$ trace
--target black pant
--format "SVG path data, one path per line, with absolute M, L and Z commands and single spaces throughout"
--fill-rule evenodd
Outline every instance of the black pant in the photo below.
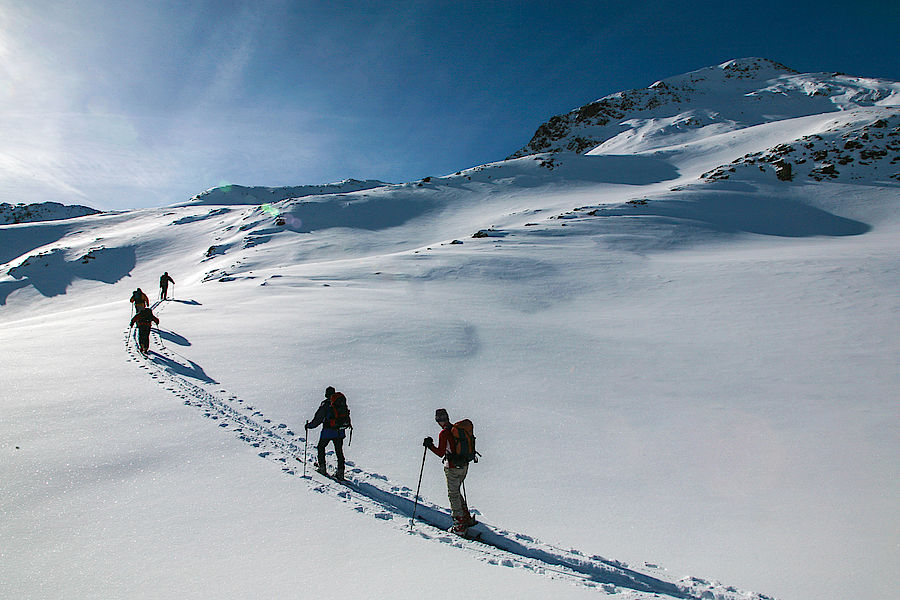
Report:
M 138 329 L 139 345 L 142 349 L 148 349 L 150 339 L 151 325 L 138 325 Z
M 331 439 L 320 439 L 317 446 L 318 456 L 318 469 L 325 470 L 325 458 L 326 448 L 329 442 L 333 442 L 336 456 L 337 456 L 337 474 L 343 475 L 345 468 L 345 460 L 343 452 L 343 438 L 335 438 Z

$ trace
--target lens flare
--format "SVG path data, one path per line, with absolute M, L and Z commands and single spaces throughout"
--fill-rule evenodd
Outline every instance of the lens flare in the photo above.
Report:
M 265 203 L 260 206 L 261 211 L 277 219 L 277 225 L 287 226 L 292 229 L 300 229 L 302 226 L 302 220 L 287 212 L 283 212 L 270 203 Z

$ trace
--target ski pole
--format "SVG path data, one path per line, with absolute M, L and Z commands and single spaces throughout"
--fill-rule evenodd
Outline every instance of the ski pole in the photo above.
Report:
M 418 482 L 415 499 L 414 508 L 412 515 L 410 519 L 410 527 L 412 527 L 414 520 L 416 515 L 418 502 L 425 462 L 428 448 L 426 447 L 424 450 L 423 455 Z
M 303 473 L 303 477 L 306 478 L 307 464 L 307 458 L 308 436 L 308 429 L 306 429 L 304 441 L 304 450 Z

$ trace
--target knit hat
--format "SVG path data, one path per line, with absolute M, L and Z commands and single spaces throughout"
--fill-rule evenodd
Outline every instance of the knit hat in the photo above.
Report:
M 439 422 L 449 422 L 449 416 L 445 408 L 438 408 L 435 413 L 435 420 Z
M 325 391 L 325 397 L 328 398 L 335 394 L 335 388 L 331 386 L 328 386 Z

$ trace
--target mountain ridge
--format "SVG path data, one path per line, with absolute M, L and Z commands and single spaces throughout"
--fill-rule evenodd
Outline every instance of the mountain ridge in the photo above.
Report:
M 900 83 L 885 80 L 818 73 L 803 74 L 768 59 L 747 58 L 727 61 L 718 65 L 660 80 L 647 87 L 618 92 L 554 117 L 540 125 L 529 143 L 507 158 L 515 158 L 542 152 L 607 153 L 638 152 L 655 149 L 652 138 L 682 131 L 720 133 L 782 119 L 867 107 L 896 107 L 900 102 Z
M 0 225 L 26 223 L 33 222 L 62 220 L 97 214 L 101 212 L 93 208 L 81 205 L 65 205 L 55 202 L 41 202 L 43 203 L 20 204 L 14 205 L 7 203 L 0 203 Z

